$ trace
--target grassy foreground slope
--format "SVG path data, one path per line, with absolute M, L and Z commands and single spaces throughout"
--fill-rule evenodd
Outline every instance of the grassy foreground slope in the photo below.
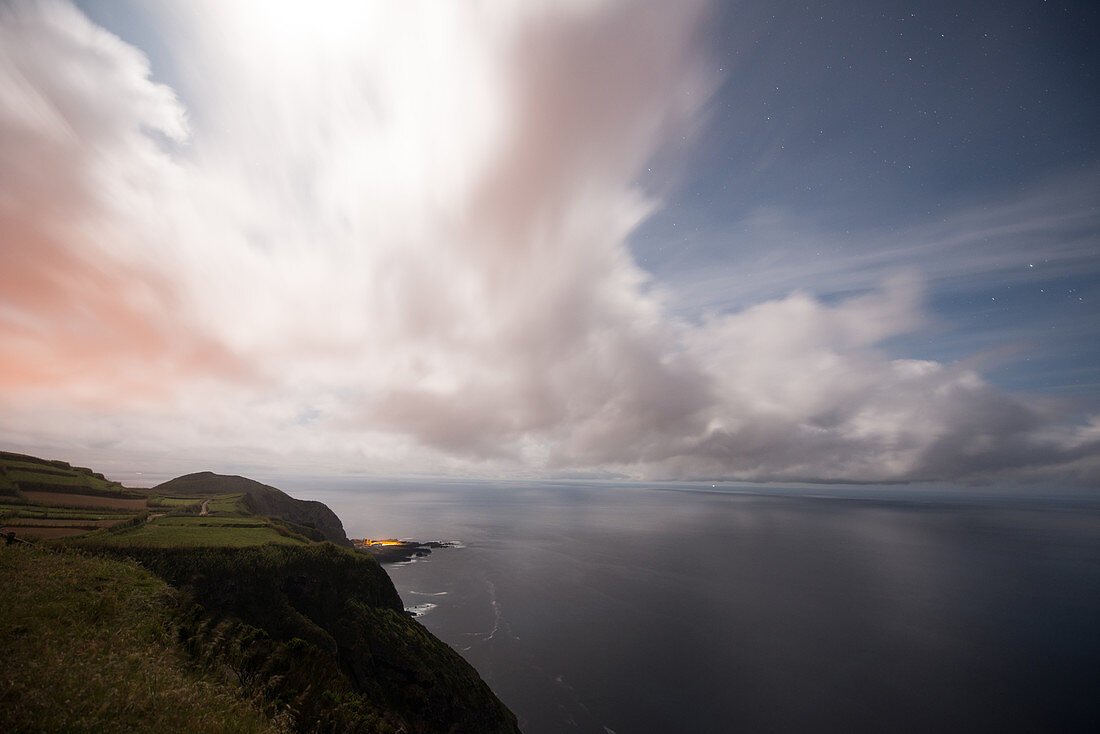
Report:
M 302 502 L 252 480 L 201 473 L 148 490 L 96 486 L 74 487 L 67 475 L 38 473 L 47 479 L 28 492 L 19 474 L 0 501 L 0 522 L 19 537 L 39 538 L 37 549 L 10 543 L 0 558 L 0 619 L 25 619 L 1 633 L 4 694 L 26 702 L 11 708 L 0 704 L 0 731 L 126 731 L 127 717 L 164 693 L 149 665 L 179 669 L 171 691 L 183 702 L 203 700 L 211 686 L 225 697 L 219 719 L 232 723 L 221 729 L 181 710 L 154 729 L 161 731 L 259 731 L 274 727 L 297 732 L 511 734 L 518 731 L 516 720 L 467 662 L 406 614 L 392 582 L 373 556 L 325 540 L 347 541 L 338 518 L 324 504 Z M 81 534 L 50 540 L 26 523 L 78 523 L 65 529 Z M 88 507 L 92 499 L 142 505 L 117 509 Z M 101 525 L 77 526 L 91 521 L 89 513 L 116 512 Z M 33 457 L 19 457 L 16 464 L 56 465 Z M 127 701 L 120 715 L 113 700 L 121 695 Z M 57 468 L 98 479 L 89 470 Z
M 81 548 L 133 558 L 196 602 L 191 619 L 181 622 L 183 643 L 197 661 L 226 670 L 244 690 L 292 713 L 296 730 L 304 732 L 447 732 L 477 734 L 517 731 L 514 716 L 500 703 L 470 665 L 403 611 L 401 600 L 382 567 L 367 554 L 321 542 L 302 546 L 269 544 L 245 547 L 167 547 L 94 545 L 90 536 Z
M 131 562 L 53 552 L 23 544 L 0 545 L 0 723 L 6 732 L 86 732 L 91 731 L 256 733 L 286 731 L 286 722 L 275 721 L 236 687 L 218 677 L 202 674 L 173 643 L 173 595 L 169 585 Z

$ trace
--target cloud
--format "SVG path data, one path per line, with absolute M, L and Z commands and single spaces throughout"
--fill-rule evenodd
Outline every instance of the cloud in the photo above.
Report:
M 921 360 L 891 359 L 875 346 L 920 325 L 920 292 L 913 280 L 901 278 L 887 284 L 880 292 L 827 306 L 801 293 L 710 320 L 693 333 L 694 352 L 721 389 L 707 433 L 691 450 L 673 461 L 670 473 L 764 479 L 843 479 L 860 481 L 927 480 L 988 476 L 1029 467 L 1069 463 L 1097 449 L 1097 445 L 1070 447 L 1070 442 L 1041 434 L 1058 416 L 1049 408 L 1007 395 L 988 385 L 973 369 Z
M 1100 214 L 1094 205 L 1100 177 L 1100 167 L 1093 165 L 1077 171 L 1061 172 L 1025 186 L 1022 191 L 1002 200 L 953 202 L 953 208 L 927 221 L 892 229 L 845 230 L 843 234 L 832 232 L 796 211 L 776 207 L 760 208 L 735 223 L 699 233 L 684 247 L 694 254 L 656 264 L 657 274 L 676 291 L 675 310 L 689 315 L 744 306 L 785 295 L 811 281 L 819 295 L 865 290 L 899 270 L 916 270 L 935 291 L 967 291 L 983 284 L 1015 279 L 1032 264 L 1047 279 L 1098 273 L 1096 232 L 1100 229 Z
M 218 342 L 195 330 L 179 310 L 180 295 L 169 271 L 170 263 L 148 257 L 151 242 L 166 236 L 161 209 L 176 194 L 174 181 L 179 172 L 161 146 L 183 142 L 188 134 L 185 116 L 170 89 L 148 82 L 148 64 L 140 53 L 90 23 L 70 5 L 56 2 L 16 3 L 0 9 L 0 257 L 0 382 L 6 391 L 71 389 L 73 397 L 94 401 L 113 390 L 163 393 L 164 384 L 182 372 L 203 372 L 227 376 L 246 370 Z
M 319 473 L 349 471 L 508 474 L 591 471 L 647 476 L 884 480 L 976 476 L 1004 467 L 1059 467 L 1096 451 L 1093 438 L 1051 430 L 1055 416 L 988 386 L 973 370 L 891 358 L 879 345 L 923 322 L 918 279 L 891 281 L 880 292 L 828 305 L 803 292 L 690 325 L 669 315 L 670 293 L 633 262 L 626 238 L 661 203 L 636 185 L 641 169 L 699 122 L 713 85 L 698 34 L 707 17 L 703 3 L 617 2 L 520 4 L 497 7 L 429 3 L 320 5 L 306 14 L 297 3 L 192 3 L 160 9 L 177 30 L 171 50 L 180 63 L 180 96 L 150 80 L 146 58 L 63 3 L 13 4 L 0 15 L 0 154 L 5 162 L 0 201 L 6 213 L 0 239 L 7 267 L 0 276 L 0 438 L 22 447 L 50 446 L 77 459 L 108 446 L 135 462 L 197 461 Z

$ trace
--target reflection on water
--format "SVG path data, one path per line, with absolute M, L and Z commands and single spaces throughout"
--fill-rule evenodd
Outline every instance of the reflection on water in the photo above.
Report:
M 1099 731 L 1100 512 L 1095 508 L 886 489 L 816 490 L 812 494 L 742 488 L 739 492 L 686 491 L 628 486 L 452 484 L 429 487 L 408 484 L 311 494 L 333 506 L 353 535 L 458 538 L 466 548 L 436 550 L 427 561 L 389 570 L 407 605 L 434 606 L 420 621 L 464 655 L 519 717 L 527 734 L 558 732 L 857 731 Z

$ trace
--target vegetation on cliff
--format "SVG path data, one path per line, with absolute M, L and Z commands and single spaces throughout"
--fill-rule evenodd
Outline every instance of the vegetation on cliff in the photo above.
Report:
M 0 546 L 0 727 L 7 732 L 78 732 L 82 731 L 179 732 L 241 734 L 287 731 L 288 718 L 250 698 L 239 688 L 191 663 L 185 651 L 175 644 L 175 619 L 179 617 L 172 588 L 134 563 L 55 551 L 17 543 Z
M 227 728 L 208 727 L 181 707 L 158 731 L 418 732 L 517 732 L 516 720 L 463 659 L 404 612 L 400 598 L 382 567 L 368 554 L 327 542 L 331 536 L 348 543 L 338 518 L 322 503 L 301 503 L 278 490 L 246 479 L 201 473 L 145 490 L 89 486 L 91 492 L 116 492 L 115 502 L 141 501 L 141 507 L 93 508 L 67 472 L 90 475 L 71 467 L 62 474 L 34 476 L 46 501 L 26 491 L 19 474 L 0 503 L 5 531 L 38 538 L 45 522 L 70 522 L 70 514 L 89 524 L 91 512 L 113 513 L 106 526 L 68 527 L 71 537 L 40 541 L 36 549 L 7 545 L 0 570 L 0 589 L 44 630 L 6 629 L 0 654 L 23 663 L 4 682 L 32 704 L 0 711 L 0 724 L 24 730 L 114 729 L 112 704 L 102 697 L 117 694 L 138 711 L 155 692 L 137 690 L 153 679 L 131 660 L 158 660 L 183 678 L 172 684 L 181 701 L 200 700 L 211 687 L 222 697 Z M 74 687 L 59 700 L 52 687 L 57 664 L 73 672 Z M 39 662 L 31 640 L 44 634 L 56 640 L 42 650 L 53 658 Z M 56 718 L 54 707 L 69 701 L 79 718 Z M 41 575 L 51 580 L 35 589 L 25 588 Z M 87 609 L 107 609 L 109 614 L 78 616 Z M 95 670 L 97 685 L 78 685 Z M 80 639 L 107 641 L 80 647 Z M 62 648 L 73 653 L 68 657 L 49 651 Z M 54 475 L 64 483 L 49 486 Z

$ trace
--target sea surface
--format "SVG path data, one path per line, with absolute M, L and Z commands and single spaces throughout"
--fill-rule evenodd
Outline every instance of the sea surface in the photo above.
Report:
M 1100 732 L 1100 506 L 1096 495 L 966 488 L 647 486 L 587 483 L 479 483 L 406 481 L 298 492 L 327 502 L 344 520 L 349 536 L 457 540 L 462 547 L 436 550 L 424 561 L 387 567 L 406 605 L 424 612 L 419 621 L 466 657 L 517 716 L 526 734 L 573 732 L 648 734 L 676 732 Z

